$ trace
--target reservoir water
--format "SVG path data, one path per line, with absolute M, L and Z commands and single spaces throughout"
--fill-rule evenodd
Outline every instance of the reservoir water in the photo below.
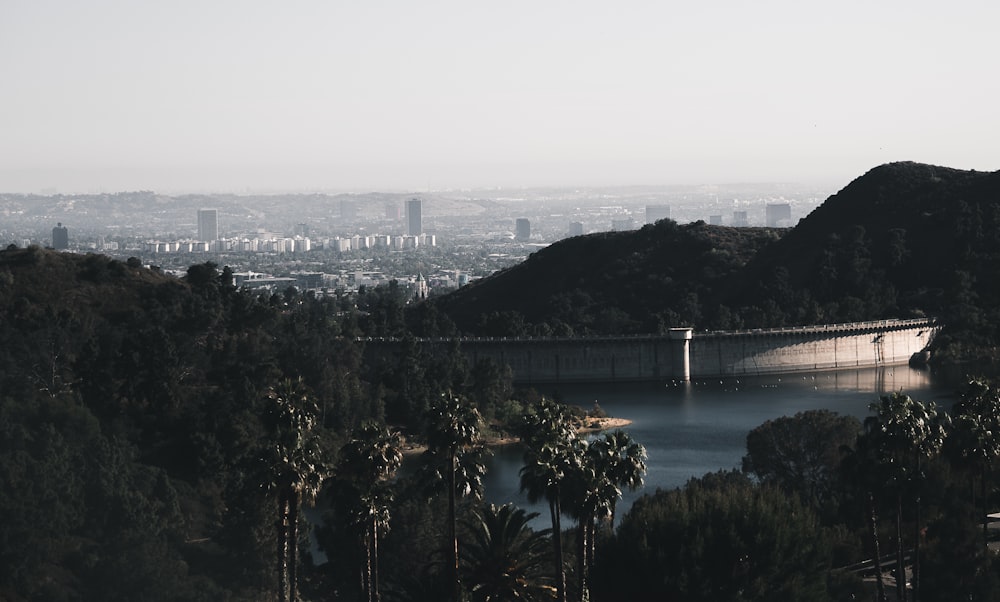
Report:
M 633 439 L 645 446 L 648 454 L 646 485 L 635 493 L 626 492 L 618 507 L 619 518 L 638 496 L 646 492 L 683 486 L 687 480 L 712 472 L 740 467 L 747 433 L 767 420 L 813 409 L 825 409 L 862 418 L 870 415 L 868 405 L 882 396 L 899 390 L 923 402 L 933 401 L 942 409 L 949 410 L 956 397 L 956 383 L 934 378 L 929 372 L 902 366 L 830 372 L 676 383 L 573 385 L 538 389 L 542 394 L 589 409 L 597 402 L 608 415 L 633 421 L 626 429 Z M 519 471 L 522 465 L 522 449 L 516 445 L 496 449 L 484 482 L 487 500 L 498 504 L 509 502 L 542 514 L 538 520 L 548 524 L 548 506 L 529 503 L 519 491 Z

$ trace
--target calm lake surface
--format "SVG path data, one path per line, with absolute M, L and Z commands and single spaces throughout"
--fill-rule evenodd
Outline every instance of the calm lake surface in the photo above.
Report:
M 589 409 L 597 402 L 609 416 L 629 419 L 633 423 L 626 429 L 634 439 L 645 446 L 648 452 L 646 485 L 635 493 L 626 492 L 618 507 L 619 518 L 643 492 L 681 487 L 687 480 L 715 471 L 740 467 L 747 433 L 767 420 L 813 409 L 826 409 L 863 418 L 869 415 L 868 405 L 882 396 L 899 390 L 918 400 L 937 403 L 939 408 L 949 410 L 956 397 L 957 385 L 932 376 L 929 372 L 902 366 L 884 368 L 692 382 L 688 384 L 664 383 L 577 385 L 538 389 L 544 394 Z M 522 450 L 518 445 L 496 449 L 485 480 L 486 500 L 498 504 L 511 502 L 541 514 L 538 520 L 548 525 L 548 506 L 529 504 L 519 490 L 519 471 L 522 465 Z

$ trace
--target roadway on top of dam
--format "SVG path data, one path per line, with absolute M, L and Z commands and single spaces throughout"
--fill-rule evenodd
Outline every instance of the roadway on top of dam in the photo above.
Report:
M 670 332 L 621 335 L 543 336 L 485 337 L 413 337 L 416 342 L 461 342 L 488 343 L 545 342 L 587 342 L 633 341 L 675 338 L 679 332 L 690 331 L 695 338 L 724 337 L 824 334 L 836 335 L 841 334 L 900 330 L 923 326 L 930 328 L 940 328 L 941 324 L 933 317 L 910 319 L 892 319 L 856 322 L 754 329 L 730 330 L 707 330 L 699 331 L 688 327 L 672 328 Z M 398 337 L 361 337 L 360 341 L 398 343 L 406 339 Z

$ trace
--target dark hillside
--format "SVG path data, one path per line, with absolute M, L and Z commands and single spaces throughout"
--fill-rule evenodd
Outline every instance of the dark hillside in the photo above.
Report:
M 968 332 L 962 337 L 980 346 L 991 346 L 996 339 L 997 308 L 1000 303 L 1000 172 L 973 172 L 913 163 L 894 163 L 875 168 L 829 198 L 776 244 L 761 251 L 720 295 L 720 301 L 749 316 L 754 308 L 780 308 L 774 315 L 796 323 L 933 315 L 943 318 L 954 332 Z
M 258 297 L 235 290 L 229 273 L 209 263 L 191 266 L 182 280 L 141 266 L 138 261 L 11 247 L 0 251 L 0 516 L 0 600 L 260 600 L 272 586 L 271 563 L 275 527 L 270 509 L 276 507 L 265 486 L 280 459 L 268 460 L 279 426 L 268 392 L 286 382 L 300 384 L 324 411 L 321 434 L 328 450 L 337 450 L 345 432 L 362 421 L 381 417 L 381 401 L 371 404 L 357 376 L 361 353 L 332 318 L 341 309 L 333 301 L 286 294 Z
M 607 233 L 567 239 L 535 254 L 521 264 L 434 301 L 434 307 L 451 318 L 463 331 L 486 335 L 617 333 L 659 332 L 666 327 L 688 325 L 706 329 L 755 328 L 933 315 L 949 324 L 939 343 L 957 355 L 990 355 L 1000 335 L 1000 172 L 974 172 L 907 162 L 882 165 L 861 176 L 829 199 L 791 230 L 739 229 L 664 221 L 633 232 Z
M 464 331 L 488 335 L 618 333 L 658 332 L 670 326 L 700 322 L 702 301 L 720 281 L 732 276 L 760 249 L 778 239 L 785 230 L 758 228 L 739 229 L 705 225 L 704 221 L 681 226 L 667 219 L 636 231 L 600 233 L 566 239 L 532 255 L 524 262 L 434 301 L 440 311 L 447 314 Z

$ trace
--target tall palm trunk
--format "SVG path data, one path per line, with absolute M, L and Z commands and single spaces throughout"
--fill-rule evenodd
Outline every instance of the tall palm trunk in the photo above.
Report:
M 869 510 L 869 518 L 870 530 L 873 546 L 873 561 L 876 580 L 876 585 L 879 602 L 887 602 L 882 572 L 878 531 L 878 516 L 874 493 L 868 492 Z
M 372 512 L 371 540 L 370 553 L 370 576 L 369 580 L 370 588 L 370 598 L 371 602 L 380 602 L 379 583 L 378 548 L 378 531 L 377 516 L 375 512 Z
M 298 555 L 298 515 L 299 505 L 298 492 L 293 489 L 290 493 L 288 518 L 289 517 L 288 545 L 289 551 L 289 601 L 294 602 L 297 600 Z
M 897 491 L 896 506 L 896 539 L 897 547 L 896 570 L 896 597 L 899 602 L 906 602 L 906 580 L 904 556 L 904 545 L 902 535 L 902 493 Z
M 454 602 L 459 602 L 461 597 L 460 587 L 458 575 L 458 563 L 459 559 L 458 552 L 457 527 L 456 504 L 456 473 L 457 469 L 456 465 L 457 455 L 456 451 L 453 447 L 450 454 L 450 468 L 448 476 L 449 516 L 449 537 L 450 555 L 449 570 L 453 591 L 452 593 Z
M 550 511 L 552 519 L 553 531 L 553 541 L 555 556 L 557 598 L 558 602 L 566 602 L 566 578 L 563 560 L 563 554 L 561 532 L 561 520 L 560 522 L 561 509 L 559 497 L 559 489 L 557 485 L 555 488 L 555 494 L 550 501 Z
M 278 497 L 278 518 L 277 525 L 278 534 L 277 539 L 278 547 L 277 551 L 278 555 L 277 562 L 279 583 L 278 602 L 288 602 L 288 570 L 287 561 L 288 555 L 287 550 L 288 538 L 287 534 L 288 522 L 288 499 L 283 491 Z
M 582 602 L 589 599 L 589 573 L 593 565 L 596 531 L 596 519 L 592 516 L 582 518 L 580 526 L 580 540 L 579 551 L 580 557 L 578 561 L 579 579 L 579 600 Z
M 988 552 L 988 544 L 989 540 L 988 527 L 988 517 L 987 488 L 986 482 L 987 480 L 987 467 L 984 465 L 982 469 L 981 478 L 982 515 L 983 525 L 984 547 Z

